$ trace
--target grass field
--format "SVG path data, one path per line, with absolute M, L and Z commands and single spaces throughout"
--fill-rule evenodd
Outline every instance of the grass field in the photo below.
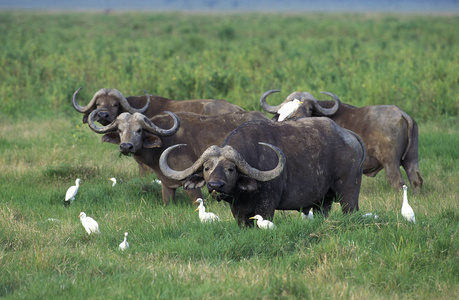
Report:
M 57 13 L 0 12 L 0 270 L 0 297 L 15 299 L 118 299 L 122 298 L 253 299 L 297 298 L 306 299 L 454 299 L 459 297 L 459 123 L 459 43 L 458 39 L 459 17 L 368 14 L 222 14 L 202 15 L 198 14 L 84 13 L 79 14 Z M 383 171 L 375 178 L 364 178 L 360 198 L 361 212 L 343 217 L 336 203 L 329 218 L 316 217 L 313 221 L 303 221 L 297 212 L 276 212 L 274 222 L 280 230 L 270 232 L 238 227 L 227 206 L 206 196 L 206 209 L 218 214 L 223 221 L 217 224 L 201 225 L 194 207 L 180 189 L 178 200 L 166 207 L 162 204 L 160 186 L 152 182 L 153 176 L 139 177 L 133 158 L 120 156 L 116 145 L 100 143 L 100 138 L 81 122 L 82 116 L 71 107 L 71 95 L 81 85 L 81 103 L 86 103 L 99 88 L 118 88 L 125 95 L 141 95 L 144 88 L 150 93 L 176 99 L 199 98 L 224 98 L 249 110 L 259 110 L 259 96 L 268 89 L 282 89 L 277 102 L 294 90 L 309 91 L 315 95 L 324 90 L 337 94 L 343 101 L 354 105 L 397 104 L 418 121 L 420 136 L 420 166 L 424 181 L 424 191 L 415 197 L 409 189 L 409 200 L 416 213 L 417 224 L 406 223 L 400 213 L 402 194 L 390 190 Z M 77 217 L 81 210 L 96 219 L 102 232 L 101 236 L 88 236 Z M 63 206 L 65 192 L 78 176 L 82 181 L 76 201 L 69 207 Z M 122 253 L 117 249 L 126 230 L 131 249 Z M 378 219 L 362 218 L 366 212 L 377 213 Z M 107 177 L 118 178 L 118 183 L 113 189 Z

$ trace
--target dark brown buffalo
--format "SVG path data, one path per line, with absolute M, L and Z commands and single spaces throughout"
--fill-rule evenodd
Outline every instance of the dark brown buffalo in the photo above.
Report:
M 348 213 L 359 209 L 358 202 L 362 173 L 362 166 L 365 159 L 365 151 L 363 143 L 359 136 L 352 132 L 339 126 L 328 118 L 303 118 L 296 121 L 277 122 L 263 121 L 247 122 L 230 133 L 220 147 L 213 146 L 204 151 L 202 156 L 189 168 L 179 170 L 169 166 L 170 162 L 176 159 L 175 148 L 188 148 L 175 145 L 166 150 L 160 158 L 160 164 L 163 174 L 176 180 L 184 180 L 184 188 L 200 188 L 207 184 L 208 191 L 218 200 L 224 200 L 230 204 L 233 215 L 240 225 L 252 226 L 249 218 L 258 214 L 265 218 L 272 219 L 275 210 L 300 210 L 307 211 L 313 207 L 327 215 L 331 208 L 333 200 L 341 202 L 342 212 Z M 261 181 L 243 169 L 249 164 L 252 168 L 263 171 L 276 169 L 279 159 L 272 150 L 258 145 L 259 141 L 278 147 L 284 153 L 286 160 L 284 168 L 280 175 L 268 181 Z M 226 149 L 233 149 L 234 154 L 229 155 L 225 154 Z M 243 157 L 244 161 L 241 165 L 234 157 Z
M 385 169 L 387 179 L 392 187 L 399 190 L 405 184 L 400 171 L 400 165 L 404 168 L 413 190 L 418 193 L 422 188 L 423 180 L 420 173 L 418 159 L 418 129 L 416 121 L 395 105 L 381 105 L 357 107 L 339 102 L 339 98 L 330 93 L 326 93 L 333 96 L 336 101 L 318 101 L 309 93 L 295 92 L 288 96 L 283 104 L 296 98 L 300 99 L 304 102 L 290 118 L 322 116 L 326 116 L 334 120 L 337 124 L 358 134 L 365 143 L 367 156 L 362 174 L 373 178 L 380 170 Z M 267 96 L 280 90 L 270 90 L 263 94 L 260 99 L 261 105 L 266 111 L 275 114 L 282 104 L 278 106 L 269 106 L 266 101 Z
M 81 88 L 74 92 L 72 103 L 75 109 L 80 113 L 84 113 L 83 121 L 85 124 L 90 113 L 96 109 L 103 108 L 107 109 L 99 112 L 94 118 L 94 120 L 105 126 L 111 123 L 119 115 L 124 112 L 128 112 L 132 113 L 137 112 L 142 113 L 149 118 L 167 111 L 176 112 L 191 112 L 206 115 L 213 115 L 225 113 L 245 111 L 236 105 L 221 99 L 199 99 L 178 101 L 154 95 L 136 96 L 132 96 L 125 98 L 121 92 L 115 89 L 102 89 L 95 93 L 88 105 L 84 106 L 80 106 L 77 101 L 77 95 Z
M 208 147 L 214 144 L 221 144 L 226 136 L 234 129 L 244 122 L 252 120 L 269 120 L 262 112 L 240 112 L 224 114 L 217 116 L 208 116 L 182 112 L 158 115 L 150 119 L 139 113 L 121 113 L 113 123 L 103 127 L 96 126 L 94 118 L 102 110 L 98 109 L 90 114 L 88 123 L 91 129 L 97 133 L 104 134 L 102 141 L 119 145 L 119 151 L 125 155 L 133 155 L 135 160 L 140 164 L 146 165 L 151 168 L 156 175 L 162 182 L 162 198 L 165 204 L 174 199 L 176 190 L 182 185 L 182 181 L 172 180 L 163 175 L 159 167 L 159 158 L 162 152 L 169 146 L 182 143 L 190 144 L 188 148 L 178 152 L 171 165 L 177 168 L 185 168 L 191 166 L 194 161 Z M 187 191 L 192 201 L 203 196 L 200 190 Z M 173 128 L 165 133 L 158 130 L 159 128 Z M 174 121 L 171 115 L 178 119 Z M 177 130 L 173 135 L 172 129 Z
M 224 100 L 219 100 L 203 99 L 179 101 L 169 99 L 153 95 L 149 95 L 145 92 L 146 96 L 133 96 L 125 98 L 121 92 L 115 89 L 101 89 L 95 93 L 88 105 L 84 106 L 80 106 L 77 101 L 77 95 L 81 88 L 74 92 L 72 103 L 75 109 L 80 113 L 84 113 L 83 122 L 86 124 L 89 114 L 96 109 L 105 109 L 100 111 L 94 116 L 94 120 L 105 126 L 111 123 L 119 115 L 124 112 L 136 113 L 135 112 L 141 113 L 150 118 L 166 111 L 177 112 L 191 112 L 206 115 L 215 115 L 224 113 L 244 111 L 243 109 Z M 142 176 L 153 171 L 145 165 L 139 163 L 139 174 Z

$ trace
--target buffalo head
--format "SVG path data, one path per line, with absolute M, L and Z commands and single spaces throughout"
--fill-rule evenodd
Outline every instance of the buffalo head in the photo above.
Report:
M 85 114 L 83 118 L 83 123 L 87 123 L 88 115 L 96 109 L 100 109 L 104 108 L 106 110 L 100 110 L 98 114 L 94 116 L 94 120 L 97 121 L 103 125 L 107 125 L 114 121 L 117 116 L 124 112 L 135 113 L 145 113 L 149 107 L 150 103 L 150 97 L 147 92 L 144 91 L 147 97 L 147 103 L 140 109 L 133 108 L 121 92 L 115 89 L 101 89 L 95 93 L 88 105 L 84 106 L 80 106 L 77 101 L 77 95 L 81 88 L 81 87 L 75 91 L 72 101 L 73 107 L 79 112 Z
M 185 146 L 185 144 L 180 144 L 169 147 L 162 154 L 159 162 L 162 173 L 169 178 L 177 180 L 185 180 L 183 187 L 189 189 L 202 188 L 207 182 L 207 187 L 210 193 L 219 200 L 225 200 L 225 195 L 233 195 L 241 191 L 253 191 L 257 189 L 257 181 L 269 181 L 279 176 L 283 170 L 286 160 L 284 155 L 280 149 L 272 145 L 260 142 L 259 144 L 269 147 L 277 154 L 278 160 L 278 164 L 274 169 L 266 171 L 262 171 L 250 166 L 242 156 L 242 155 L 229 145 L 222 147 L 214 145 L 206 149 L 198 160 L 190 167 L 182 171 L 177 171 L 170 168 L 167 162 L 167 157 L 172 150 L 178 147 Z
M 129 114 L 131 113 L 122 113 L 110 124 L 102 127 L 98 126 L 94 123 L 94 118 L 105 109 L 95 109 L 89 116 L 88 126 L 95 132 L 101 134 L 105 134 L 102 138 L 102 142 L 107 142 L 120 145 L 119 148 L 121 153 L 125 155 L 133 154 L 143 148 L 148 148 L 161 147 L 162 143 L 160 136 L 170 136 L 176 133 L 180 126 L 180 122 L 178 118 L 174 113 L 165 111 L 174 119 L 174 125 L 169 129 L 162 129 L 157 126 L 146 117 L 139 113 Z
M 335 95 L 331 93 L 327 92 L 320 92 L 326 94 L 334 98 L 335 102 L 334 106 L 331 108 L 325 108 L 320 105 L 313 95 L 307 92 L 294 92 L 289 95 L 280 105 L 275 106 L 271 106 L 266 102 L 266 98 L 271 94 L 276 92 L 280 92 L 280 90 L 269 90 L 263 94 L 260 98 L 260 103 L 262 108 L 266 111 L 275 115 L 274 119 L 278 120 L 277 119 L 277 113 L 282 106 L 296 99 L 302 103 L 298 108 L 292 115 L 291 117 L 303 117 L 322 116 L 331 116 L 335 114 L 340 107 L 341 103 L 339 98 Z

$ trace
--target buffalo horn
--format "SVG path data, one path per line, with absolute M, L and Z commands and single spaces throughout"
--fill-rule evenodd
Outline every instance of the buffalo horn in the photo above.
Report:
M 176 148 L 186 146 L 186 144 L 178 144 L 173 146 L 168 147 L 161 155 L 159 160 L 159 164 L 161 171 L 165 176 L 178 181 L 183 180 L 196 172 L 209 157 L 215 156 L 220 154 L 220 150 L 221 148 L 215 145 L 211 146 L 204 151 L 202 155 L 198 159 L 198 160 L 194 162 L 192 166 L 182 171 L 176 171 L 169 167 L 167 160 L 169 153 Z
M 97 92 L 96 92 L 91 100 L 88 105 L 84 106 L 80 106 L 77 101 L 77 96 L 78 92 L 83 88 L 81 87 L 77 89 L 73 95 L 72 103 L 74 108 L 79 112 L 81 113 L 85 113 L 91 109 L 95 104 L 96 101 L 98 97 L 107 93 L 107 89 L 101 89 Z
M 172 150 L 178 147 L 186 146 L 186 144 L 180 144 L 172 146 L 166 149 L 162 154 L 159 161 L 161 172 L 168 177 L 175 180 L 183 180 L 193 174 L 198 170 L 199 170 L 204 163 L 209 157 L 221 155 L 235 164 L 240 172 L 258 181 L 268 181 L 273 179 L 280 175 L 285 165 L 286 158 L 280 149 L 270 144 L 260 142 L 259 144 L 269 147 L 274 151 L 275 151 L 279 159 L 277 166 L 273 170 L 263 171 L 259 170 L 250 166 L 244 159 L 235 149 L 228 145 L 222 148 L 214 145 L 206 149 L 199 159 L 190 167 L 182 171 L 177 171 L 170 168 L 167 163 L 167 157 Z
M 174 134 L 179 130 L 180 126 L 180 121 L 176 114 L 172 113 L 174 112 L 165 111 L 165 113 L 169 115 L 173 118 L 174 122 L 173 126 L 169 129 L 163 129 L 154 124 L 153 122 L 143 115 L 141 114 L 134 114 L 135 118 L 139 118 L 142 120 L 143 128 L 149 132 L 160 136 L 170 136 Z
M 137 109 L 132 107 L 124 96 L 121 92 L 115 89 L 111 89 L 109 95 L 110 95 L 114 97 L 119 101 L 121 106 L 128 112 L 133 113 L 145 113 L 149 107 L 150 103 L 150 95 L 144 90 L 145 93 L 147 97 L 147 102 L 143 108 Z
M 233 162 L 234 162 L 238 169 L 245 175 L 258 181 L 268 181 L 278 177 L 283 170 L 285 165 L 286 159 L 282 151 L 277 147 L 273 145 L 267 143 L 259 142 L 260 145 L 264 145 L 270 148 L 277 154 L 278 158 L 278 164 L 274 169 L 266 171 L 262 171 L 255 168 L 251 167 L 241 155 L 233 148 L 229 146 L 225 146 L 222 151 L 224 157 Z
M 276 92 L 280 92 L 280 90 L 269 90 L 262 94 L 262 95 L 260 98 L 260 103 L 262 108 L 266 111 L 275 115 L 282 105 L 282 104 L 276 106 L 272 106 L 267 103 L 266 98 L 271 94 Z
M 340 104 L 341 104 L 340 100 L 335 94 L 328 92 L 322 92 L 320 93 L 325 94 L 330 96 L 334 98 L 335 102 L 334 106 L 331 108 L 325 108 L 320 105 L 317 101 L 318 100 L 314 100 L 314 106 L 315 110 L 321 113 L 322 115 L 327 116 L 331 116 L 335 114 L 338 110 L 340 108 Z
M 122 114 L 116 119 L 111 123 L 105 126 L 99 126 L 94 123 L 94 117 L 101 111 L 105 111 L 108 109 L 102 108 L 94 110 L 90 113 L 88 120 L 88 124 L 91 129 L 95 132 L 100 134 L 115 131 L 117 130 L 118 119 L 121 117 L 124 117 L 124 114 Z

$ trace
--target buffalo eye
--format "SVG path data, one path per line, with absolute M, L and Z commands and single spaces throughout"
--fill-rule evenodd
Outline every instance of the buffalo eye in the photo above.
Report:
M 138 135 L 140 135 L 142 133 L 142 129 L 138 129 L 134 132 Z
M 205 167 L 204 169 L 206 172 L 210 170 L 210 168 L 209 167 Z
M 229 168 L 226 170 L 230 173 L 231 173 L 235 170 L 233 168 Z

